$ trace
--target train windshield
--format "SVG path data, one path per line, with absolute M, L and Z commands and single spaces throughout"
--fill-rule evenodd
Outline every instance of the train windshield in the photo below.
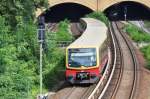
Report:
M 68 52 L 68 61 L 69 67 L 77 67 L 86 66 L 84 67 L 96 66 L 96 49 L 94 48 L 77 48 L 75 49 L 69 49 Z

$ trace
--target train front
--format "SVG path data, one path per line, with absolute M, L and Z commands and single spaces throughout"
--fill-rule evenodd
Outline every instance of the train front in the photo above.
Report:
M 99 52 L 95 50 L 97 49 L 95 48 L 70 48 L 72 49 L 67 49 L 66 52 L 66 80 L 73 84 L 76 83 L 76 84 L 89 83 L 95 83 L 99 78 L 99 68 L 97 60 L 98 58 L 97 53 Z

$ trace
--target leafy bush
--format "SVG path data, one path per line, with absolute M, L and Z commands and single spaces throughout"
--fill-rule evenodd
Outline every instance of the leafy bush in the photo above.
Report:
M 35 17 L 34 13 L 36 9 L 37 8 L 48 5 L 47 4 L 47 0 L 26 0 L 26 3 L 22 0 L 11 0 L 8 2 L 4 1 L 6 0 L 1 0 L 0 3 L 0 32 L 0 99 L 30 99 L 35 98 L 35 97 L 39 92 L 38 88 L 39 84 L 38 69 L 38 59 L 39 55 L 37 53 L 39 52 L 38 47 L 38 45 L 36 37 L 36 25 L 37 24 L 33 23 Z
M 32 99 L 36 97 L 36 96 L 39 92 L 39 45 L 37 41 L 37 33 L 36 35 L 37 25 L 33 22 L 35 7 L 33 6 L 34 4 L 38 7 L 41 7 L 47 0 L 38 1 L 28 0 L 25 2 L 17 0 L 8 2 L 4 2 L 4 0 L 2 0 L 1 2 L 0 0 L 0 5 L 2 5 L 0 10 L 2 16 L 0 16 L 0 71 L 0 99 Z M 46 91 L 52 87 L 53 85 L 51 84 L 56 84 L 57 81 L 58 83 L 58 77 L 63 77 L 60 79 L 64 79 L 62 74 L 64 73 L 65 63 L 65 54 L 64 50 L 58 48 L 57 49 L 55 40 L 59 41 L 61 41 L 72 40 L 71 33 L 70 35 L 67 29 L 68 29 L 68 23 L 70 23 L 66 20 L 59 24 L 59 28 L 56 34 L 56 39 L 52 40 L 48 35 L 47 38 L 47 42 L 44 43 L 43 62 L 43 75 L 44 77 L 43 82 L 44 80 L 43 90 Z
M 148 60 L 146 68 L 147 67 L 150 71 L 150 60 L 149 62 Z
M 150 35 L 144 32 L 135 26 L 134 26 L 130 24 L 125 26 L 125 30 L 130 36 L 134 41 L 139 43 L 142 42 L 150 42 Z
M 44 83 L 47 89 L 48 87 L 49 89 L 49 90 L 54 88 L 58 84 L 60 80 L 64 80 L 64 76 L 65 64 L 65 54 L 63 49 L 54 48 L 56 49 L 52 52 L 51 51 L 51 56 L 53 56 L 49 59 L 46 58 L 46 54 L 44 58 L 45 59 L 44 62 L 44 66 L 45 66 L 43 71 L 45 72 L 43 72 L 44 78 Z
M 147 66 L 146 66 L 149 70 L 150 68 L 150 45 L 142 48 L 141 49 L 141 50 L 144 54 L 145 59 L 146 57 L 147 62 Z
M 150 41 L 150 35 L 144 32 L 140 29 L 133 25 L 130 24 L 125 26 L 125 30 L 134 41 L 140 43 L 145 42 L 149 43 Z M 150 69 L 150 46 L 146 46 L 146 47 L 141 48 L 142 54 L 143 52 L 145 59 L 146 57 L 147 63 L 146 67 Z
M 60 80 L 64 80 L 65 63 L 65 53 L 64 49 L 61 49 L 57 47 L 56 41 L 63 41 L 72 40 L 71 34 L 69 34 L 68 29 L 68 25 L 69 21 L 67 20 L 60 22 L 58 28 L 58 29 L 55 36 L 49 34 L 55 34 L 53 33 L 46 33 L 47 41 L 46 43 L 47 49 L 44 55 L 44 71 L 43 69 L 44 83 L 45 87 L 49 89 L 50 90 L 54 89 L 56 86 L 60 81 Z
M 108 26 L 109 23 L 108 18 L 103 14 L 105 13 L 99 12 L 95 12 L 91 13 L 85 16 L 87 17 L 94 18 L 100 20 L 106 24 Z
M 1 42 L 0 51 L 0 69 L 1 67 L 0 74 L 0 98 L 3 99 L 26 99 L 30 97 L 32 93 L 32 86 L 34 86 L 37 79 L 35 76 L 36 75 L 36 69 L 35 69 L 37 65 L 37 57 L 33 55 L 34 50 L 32 48 L 36 47 L 35 39 L 33 39 L 36 35 L 34 31 L 35 31 L 35 25 L 28 23 L 20 25 L 18 25 L 18 28 L 14 31 L 11 30 L 9 25 L 7 25 L 7 22 L 6 22 L 4 17 L 0 17 L 1 22 L 2 20 L 0 27 L 0 44 Z
M 68 20 L 63 20 L 65 21 L 61 21 L 58 26 L 58 31 L 56 33 L 56 40 L 59 41 L 72 41 L 72 39 L 71 32 L 70 34 L 68 30 L 69 22 Z
M 30 18 L 34 20 L 35 16 L 35 12 L 37 8 L 39 8 L 44 7 L 42 6 L 48 7 L 48 0 L 26 0 L 26 2 L 25 2 L 22 0 L 11 0 L 8 2 L 7 2 L 4 0 L 0 0 L 0 15 L 5 17 L 7 21 L 7 24 L 11 25 L 11 26 L 14 31 L 17 24 L 18 24 L 17 20 L 19 20 L 16 18 L 21 17 L 22 17 L 24 21 L 28 21 L 29 18 L 30 20 Z
M 145 25 L 146 28 L 150 28 L 150 21 L 144 21 Z

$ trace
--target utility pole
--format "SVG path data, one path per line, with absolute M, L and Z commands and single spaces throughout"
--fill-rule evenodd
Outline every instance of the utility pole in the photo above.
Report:
M 43 16 L 40 16 L 38 20 L 38 32 L 37 30 L 38 37 L 38 41 L 40 45 L 40 94 L 39 99 L 43 99 L 43 97 L 42 93 L 43 95 L 42 90 L 42 82 L 43 84 L 42 80 L 43 82 L 42 73 L 42 56 L 43 52 L 42 54 L 43 50 L 43 45 L 45 37 L 45 20 Z

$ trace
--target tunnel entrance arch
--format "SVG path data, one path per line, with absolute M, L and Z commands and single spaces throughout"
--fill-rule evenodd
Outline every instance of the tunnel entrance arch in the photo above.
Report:
M 96 11 L 100 11 L 105 12 L 108 17 L 113 19 L 116 20 L 124 20 L 124 13 L 127 12 L 127 19 L 131 20 L 135 20 L 144 19 L 150 20 L 150 9 L 150 2 L 147 1 L 149 0 L 129 0 L 131 1 L 123 0 L 112 0 L 114 1 L 108 0 L 47 0 L 49 1 L 49 5 L 50 11 L 49 9 L 43 10 L 39 9 L 36 11 L 36 15 L 37 17 L 42 14 L 44 13 L 47 16 L 49 14 L 52 16 L 48 16 L 51 17 L 55 18 L 54 17 L 53 15 L 58 15 L 56 16 L 55 17 L 59 17 L 59 19 L 61 15 L 56 13 L 52 14 L 52 15 L 50 14 L 51 10 L 53 12 L 63 13 L 62 12 L 66 13 L 70 11 L 74 5 L 74 8 L 78 9 L 82 8 L 82 11 L 75 11 L 77 12 L 74 16 L 77 16 L 78 12 L 82 14 L 85 10 L 85 13 L 89 11 L 90 12 Z M 61 12 L 55 11 L 54 11 L 55 7 L 57 10 L 58 8 L 62 9 L 66 8 L 70 10 L 68 11 L 64 10 L 60 10 Z M 73 12 L 76 12 L 72 10 L 72 11 L 71 15 L 64 14 L 67 16 L 65 17 L 67 17 L 72 15 L 72 19 L 73 17 Z M 127 11 L 123 11 L 125 10 L 123 9 L 127 9 Z M 134 14 L 130 13 L 132 12 L 136 13 Z M 138 7 L 138 12 L 137 10 Z M 143 13 L 138 13 L 141 12 Z M 48 19 L 48 17 L 47 18 L 45 19 Z M 57 21 L 56 19 L 55 21 Z M 125 7 L 126 5 L 126 8 Z
M 118 20 L 150 20 L 150 8 L 145 5 L 138 2 L 130 1 L 124 1 L 122 2 L 117 3 L 113 5 L 112 5 L 106 9 L 105 8 L 104 12 L 106 15 L 110 20 L 115 20 L 113 21 Z
M 73 21 L 71 22 L 75 22 L 79 20 L 80 18 L 85 16 L 85 15 L 90 13 L 94 11 L 93 10 L 83 5 L 75 3 L 63 3 L 53 6 L 47 10 L 44 11 L 41 15 L 45 17 L 46 22 L 50 22 L 54 23 L 52 22 L 57 22 L 67 19 Z

